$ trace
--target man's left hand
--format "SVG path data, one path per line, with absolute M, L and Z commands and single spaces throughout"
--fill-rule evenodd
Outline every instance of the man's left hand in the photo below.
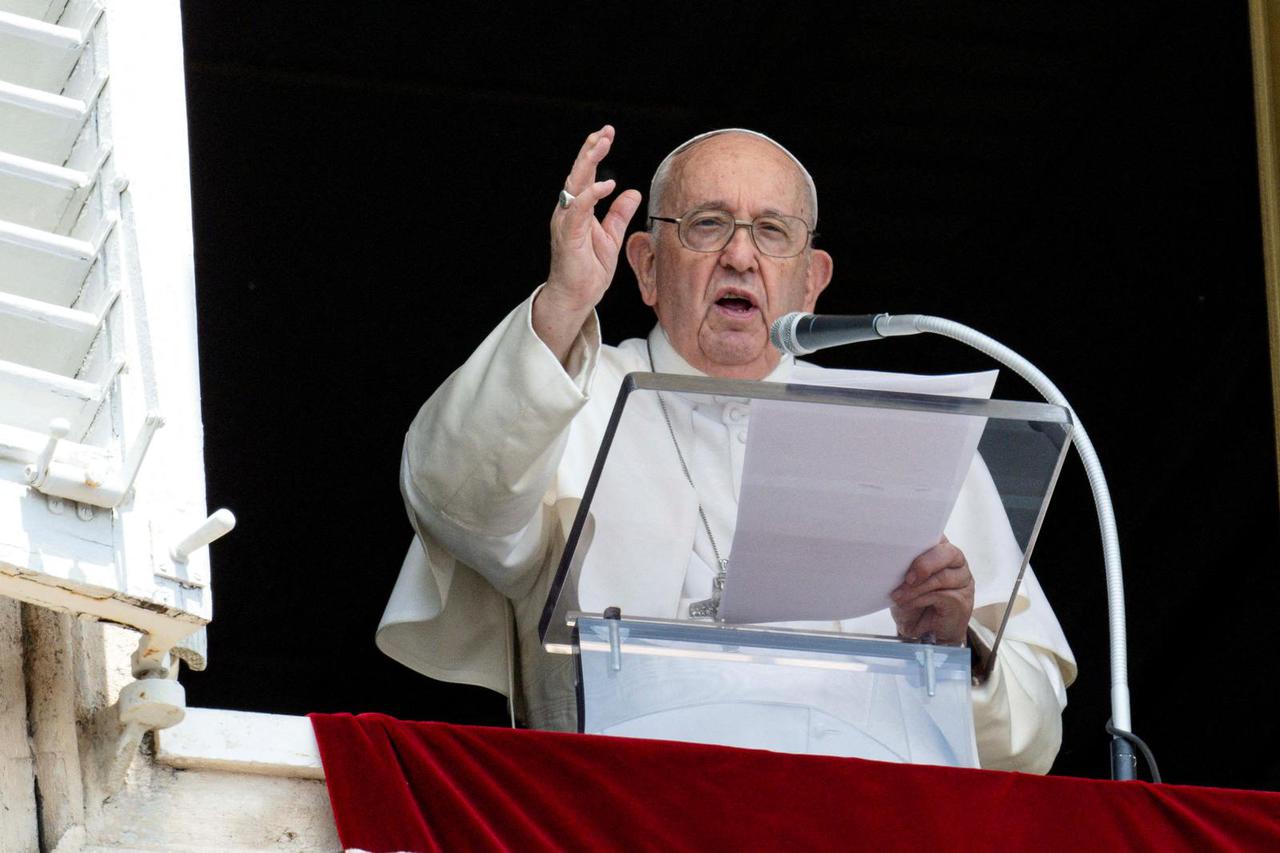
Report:
M 917 639 L 932 633 L 936 642 L 957 645 L 964 641 L 974 602 L 974 581 L 964 554 L 944 537 L 940 543 L 917 557 L 911 564 L 901 585 L 891 593 L 891 613 L 895 621 L 899 636 L 908 639 Z

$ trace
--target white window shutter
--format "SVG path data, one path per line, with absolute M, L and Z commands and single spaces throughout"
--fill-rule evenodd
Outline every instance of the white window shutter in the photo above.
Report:
M 204 667 L 202 627 L 212 616 L 208 543 L 234 523 L 225 510 L 206 520 L 180 16 L 177 0 L 0 0 L 0 594 L 132 626 L 150 636 L 141 655 L 157 666 L 170 648 L 196 668 Z

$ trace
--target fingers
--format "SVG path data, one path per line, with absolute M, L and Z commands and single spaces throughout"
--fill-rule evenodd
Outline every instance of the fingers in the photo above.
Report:
M 615 132 L 612 126 L 606 125 L 588 136 L 578 154 L 565 183 L 565 190 L 576 195 L 594 183 L 597 165 L 602 161 L 609 151 Z
M 942 611 L 960 610 L 966 608 L 967 597 L 961 590 L 951 589 L 942 589 L 916 598 L 908 605 L 899 605 L 892 609 L 905 615 L 917 612 L 923 612 L 931 608 Z
M 598 165 L 610 151 L 615 132 L 612 126 L 607 125 L 589 135 L 584 142 L 565 182 L 565 189 L 576 198 L 565 208 L 557 207 L 553 215 L 552 226 L 553 233 L 558 230 L 571 242 L 580 245 L 591 231 L 596 204 L 616 189 L 616 180 L 595 181 Z M 612 247 L 601 243 L 598 231 L 594 236 L 598 251 L 610 248 L 615 252 L 621 247 L 627 226 L 641 203 L 641 195 L 636 190 L 628 190 L 615 199 L 600 224 Z
M 962 640 L 973 609 L 975 584 L 964 553 L 944 538 L 940 543 L 917 557 L 908 568 L 902 584 L 890 594 L 892 602 L 891 613 L 902 637 L 919 637 L 926 631 L 934 633 L 940 642 L 958 642 Z
M 918 610 L 900 611 L 895 608 L 892 613 L 898 635 L 905 639 L 915 639 L 921 637 L 925 632 L 927 617 L 931 616 L 931 612 L 924 610 Z
M 562 223 L 570 238 L 579 240 L 584 237 L 594 219 L 593 211 L 596 204 L 603 198 L 612 193 L 616 186 L 616 181 L 611 179 L 592 183 L 579 194 L 575 198 L 563 212 Z M 553 232 L 557 226 L 553 217 Z
M 966 565 L 965 557 L 962 551 L 944 538 L 942 542 L 919 555 L 910 565 L 904 579 L 904 585 L 915 586 L 938 572 L 951 567 Z
M 897 627 L 899 635 L 905 638 L 918 638 L 927 633 L 933 633 L 937 642 L 948 643 L 960 643 L 964 638 L 972 611 L 972 597 L 961 590 L 946 589 L 924 595 L 912 602 L 911 606 L 891 606 L 891 614 Z
M 597 166 L 609 152 L 614 136 L 614 128 L 606 125 L 586 138 L 565 182 L 565 192 L 574 197 L 566 205 L 557 203 L 550 218 L 551 256 L 544 306 L 555 303 L 571 306 L 570 314 L 580 308 L 587 309 L 597 304 L 612 279 L 627 226 L 640 204 L 640 193 L 630 189 L 616 197 L 601 222 L 595 218 L 595 206 L 615 191 L 617 186 L 614 180 L 596 180 Z
M 611 180 L 600 182 L 595 180 L 597 166 L 609 151 L 615 132 L 612 126 L 606 125 L 588 136 L 580 149 L 564 185 L 565 190 L 574 198 L 566 208 L 558 204 L 552 215 L 553 226 L 558 219 L 567 221 L 572 234 L 579 238 L 583 237 L 591 213 L 596 203 L 613 191 L 617 183 Z
M 962 551 L 944 538 L 942 542 L 920 555 L 911 563 L 900 586 L 891 593 L 891 598 L 900 605 L 906 605 L 919 595 L 939 589 L 971 587 L 973 582 L 966 559 Z
M 900 606 L 922 606 L 917 603 L 923 597 L 941 590 L 972 590 L 973 578 L 966 565 L 943 568 L 924 580 L 912 585 L 905 583 L 893 591 L 890 596 L 894 603 Z
M 615 245 L 621 246 L 627 226 L 641 203 L 641 194 L 635 190 L 627 190 L 618 196 L 611 205 L 606 215 L 602 221 L 603 228 Z
M 575 213 L 580 215 L 584 213 L 589 214 L 598 201 L 612 193 L 616 185 L 616 181 L 611 179 L 591 183 L 588 187 L 578 194 L 568 208 L 571 216 Z

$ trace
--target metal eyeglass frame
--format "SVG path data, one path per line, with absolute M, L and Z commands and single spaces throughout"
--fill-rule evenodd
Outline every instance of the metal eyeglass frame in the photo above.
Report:
M 747 227 L 753 244 L 760 252 L 770 257 L 781 258 L 791 258 L 801 254 L 817 234 L 801 217 L 782 214 L 769 214 L 750 220 L 738 220 L 727 211 L 715 209 L 699 209 L 685 213 L 680 217 L 648 216 L 648 222 L 658 221 L 677 225 L 677 235 L 684 248 L 701 253 L 712 253 L 721 251 L 731 242 L 739 227 Z M 760 218 L 793 219 L 804 224 L 806 237 L 797 252 L 786 255 L 778 255 L 765 250 L 756 239 L 755 227 Z M 730 218 L 734 226 L 720 246 L 712 249 L 697 249 L 687 244 L 681 224 L 695 214 L 701 213 L 724 213 Z

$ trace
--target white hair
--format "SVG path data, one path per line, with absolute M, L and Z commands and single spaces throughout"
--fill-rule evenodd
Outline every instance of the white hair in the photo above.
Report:
M 743 134 L 762 140 L 772 145 L 787 157 L 798 168 L 804 179 L 813 222 L 809 224 L 811 229 L 816 229 L 818 207 L 816 185 L 811 175 L 799 159 L 783 146 L 763 133 L 743 128 L 725 128 L 699 134 L 679 145 L 666 156 L 658 166 L 652 178 L 648 197 L 647 216 L 661 215 L 661 204 L 668 187 L 672 170 L 677 157 L 699 143 L 711 137 L 732 133 Z M 651 230 L 658 223 L 650 223 Z

